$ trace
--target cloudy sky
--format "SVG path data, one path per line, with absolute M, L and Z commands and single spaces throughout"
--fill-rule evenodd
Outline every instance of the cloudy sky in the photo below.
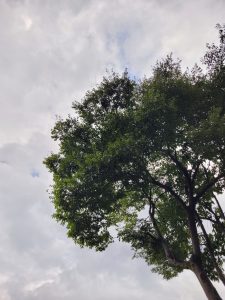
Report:
M 95 253 L 94 250 L 80 249 L 67 239 L 65 229 L 54 221 L 51 217 L 53 210 L 47 191 L 52 179 L 42 164 L 43 158 L 58 146 L 50 140 L 50 131 L 56 119 L 56 115 L 66 116 L 71 110 L 71 101 L 81 99 L 85 92 L 96 85 L 109 68 L 121 72 L 127 66 L 131 75 L 138 78 L 151 73 L 151 68 L 157 60 L 171 52 L 183 59 L 183 66 L 190 66 L 199 61 L 205 50 L 205 43 L 217 40 L 215 24 L 219 22 L 224 23 L 225 0 L 192 0 L 188 1 L 176 0 L 36 0 L 0 0 L 0 89 L 1 93 L 0 128 L 0 300 L 39 300 L 44 299 L 53 300 L 98 300 L 178 299 L 182 300 L 205 299 L 199 284 L 191 273 L 187 272 L 169 282 L 165 281 L 158 275 L 152 273 L 142 260 L 132 260 L 132 253 L 128 245 L 115 243 L 103 253 Z M 217 286 L 221 293 L 223 287 Z

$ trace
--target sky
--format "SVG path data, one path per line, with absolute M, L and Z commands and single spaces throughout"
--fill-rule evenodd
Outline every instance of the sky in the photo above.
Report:
M 198 282 L 190 272 L 185 272 L 173 280 L 165 281 L 140 259 L 133 259 L 129 245 L 115 242 L 105 252 L 97 253 L 93 250 L 81 249 L 67 238 L 65 229 L 51 217 L 54 210 L 47 191 L 52 183 L 52 178 L 41 162 L 44 158 L 57 149 L 57 145 L 51 140 L 50 131 L 58 116 L 66 117 L 71 111 L 71 105 L 74 100 L 81 100 L 86 91 L 97 85 L 108 70 L 122 71 L 127 67 L 130 74 L 138 78 L 151 74 L 151 69 L 155 62 L 171 52 L 182 60 L 182 67 L 190 67 L 202 57 L 206 49 L 205 44 L 217 41 L 216 23 L 224 23 L 225 0 L 192 0 L 188 1 L 176 0 L 49 0 L 0 0 L 0 108 L 0 273 L 0 300 L 70 300 L 74 299 L 85 300 L 131 300 L 152 299 L 183 300 L 206 299 Z M 222 296 L 223 288 L 217 284 L 218 290 Z

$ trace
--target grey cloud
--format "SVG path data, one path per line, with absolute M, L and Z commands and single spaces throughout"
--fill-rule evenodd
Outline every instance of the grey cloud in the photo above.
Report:
M 206 41 L 210 41 L 215 32 L 214 27 L 216 23 L 222 20 L 224 4 L 220 2 L 216 6 L 213 1 L 200 1 L 194 4 L 190 2 L 184 5 L 181 1 L 173 1 L 169 4 L 165 2 L 147 1 L 142 0 L 128 5 L 123 1 L 56 1 L 32 1 L 11 3 L 6 1 L 1 3 L 1 26 L 4 30 L 0 41 L 2 46 L 0 50 L 2 71 L 0 79 L 4 103 L 0 116 L 0 123 L 2 130 L 0 137 L 4 142 L 15 140 L 19 141 L 23 138 L 31 136 L 33 131 L 38 128 L 47 133 L 54 122 L 54 114 L 65 114 L 69 112 L 72 99 L 79 99 L 86 89 L 95 85 L 105 72 L 106 68 L 120 71 L 127 66 L 137 76 L 149 73 L 152 66 L 156 60 L 172 51 L 184 61 L 184 65 L 189 65 L 200 59 L 204 50 Z M 121 33 L 126 33 L 126 38 L 121 38 Z M 204 14 L 199 13 L 204 9 Z

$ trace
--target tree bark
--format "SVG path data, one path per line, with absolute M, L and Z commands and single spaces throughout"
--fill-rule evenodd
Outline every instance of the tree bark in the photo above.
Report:
M 217 291 L 211 282 L 202 265 L 201 257 L 201 253 L 199 239 L 196 224 L 195 211 L 195 207 L 193 206 L 189 206 L 188 213 L 188 219 L 190 234 L 192 242 L 193 256 L 192 254 L 191 263 L 191 269 L 195 274 L 199 281 L 205 293 L 206 297 L 210 300 L 222 300 Z
M 195 274 L 199 281 L 203 289 L 208 300 L 222 300 L 217 291 L 209 279 L 207 275 L 203 269 L 199 264 L 195 263 L 192 266 L 192 270 Z

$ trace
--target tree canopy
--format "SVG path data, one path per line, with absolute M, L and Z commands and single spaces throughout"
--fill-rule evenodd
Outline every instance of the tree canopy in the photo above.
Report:
M 51 196 L 55 207 L 54 218 L 68 228 L 68 236 L 81 246 L 86 246 L 102 252 L 113 240 L 116 231 L 116 238 L 131 244 L 136 256 L 142 257 L 157 272 L 167 279 L 174 277 L 185 269 L 193 271 L 197 277 L 208 299 L 221 299 L 211 282 L 220 279 L 225 285 L 225 277 L 223 273 L 223 265 L 225 253 L 225 217 L 218 196 L 224 192 L 225 184 L 225 50 L 224 27 L 218 25 L 220 40 L 219 44 L 207 45 L 207 51 L 202 60 L 206 72 L 196 65 L 189 71 L 182 72 L 180 61 L 176 60 L 170 55 L 156 64 L 150 77 L 138 81 L 131 78 L 126 70 L 122 75 L 113 72 L 104 78 L 98 86 L 87 92 L 82 102 L 73 102 L 74 114 L 66 119 L 59 119 L 52 131 L 52 138 L 59 142 L 60 149 L 57 154 L 52 154 L 45 159 L 45 164 L 55 177 Z

